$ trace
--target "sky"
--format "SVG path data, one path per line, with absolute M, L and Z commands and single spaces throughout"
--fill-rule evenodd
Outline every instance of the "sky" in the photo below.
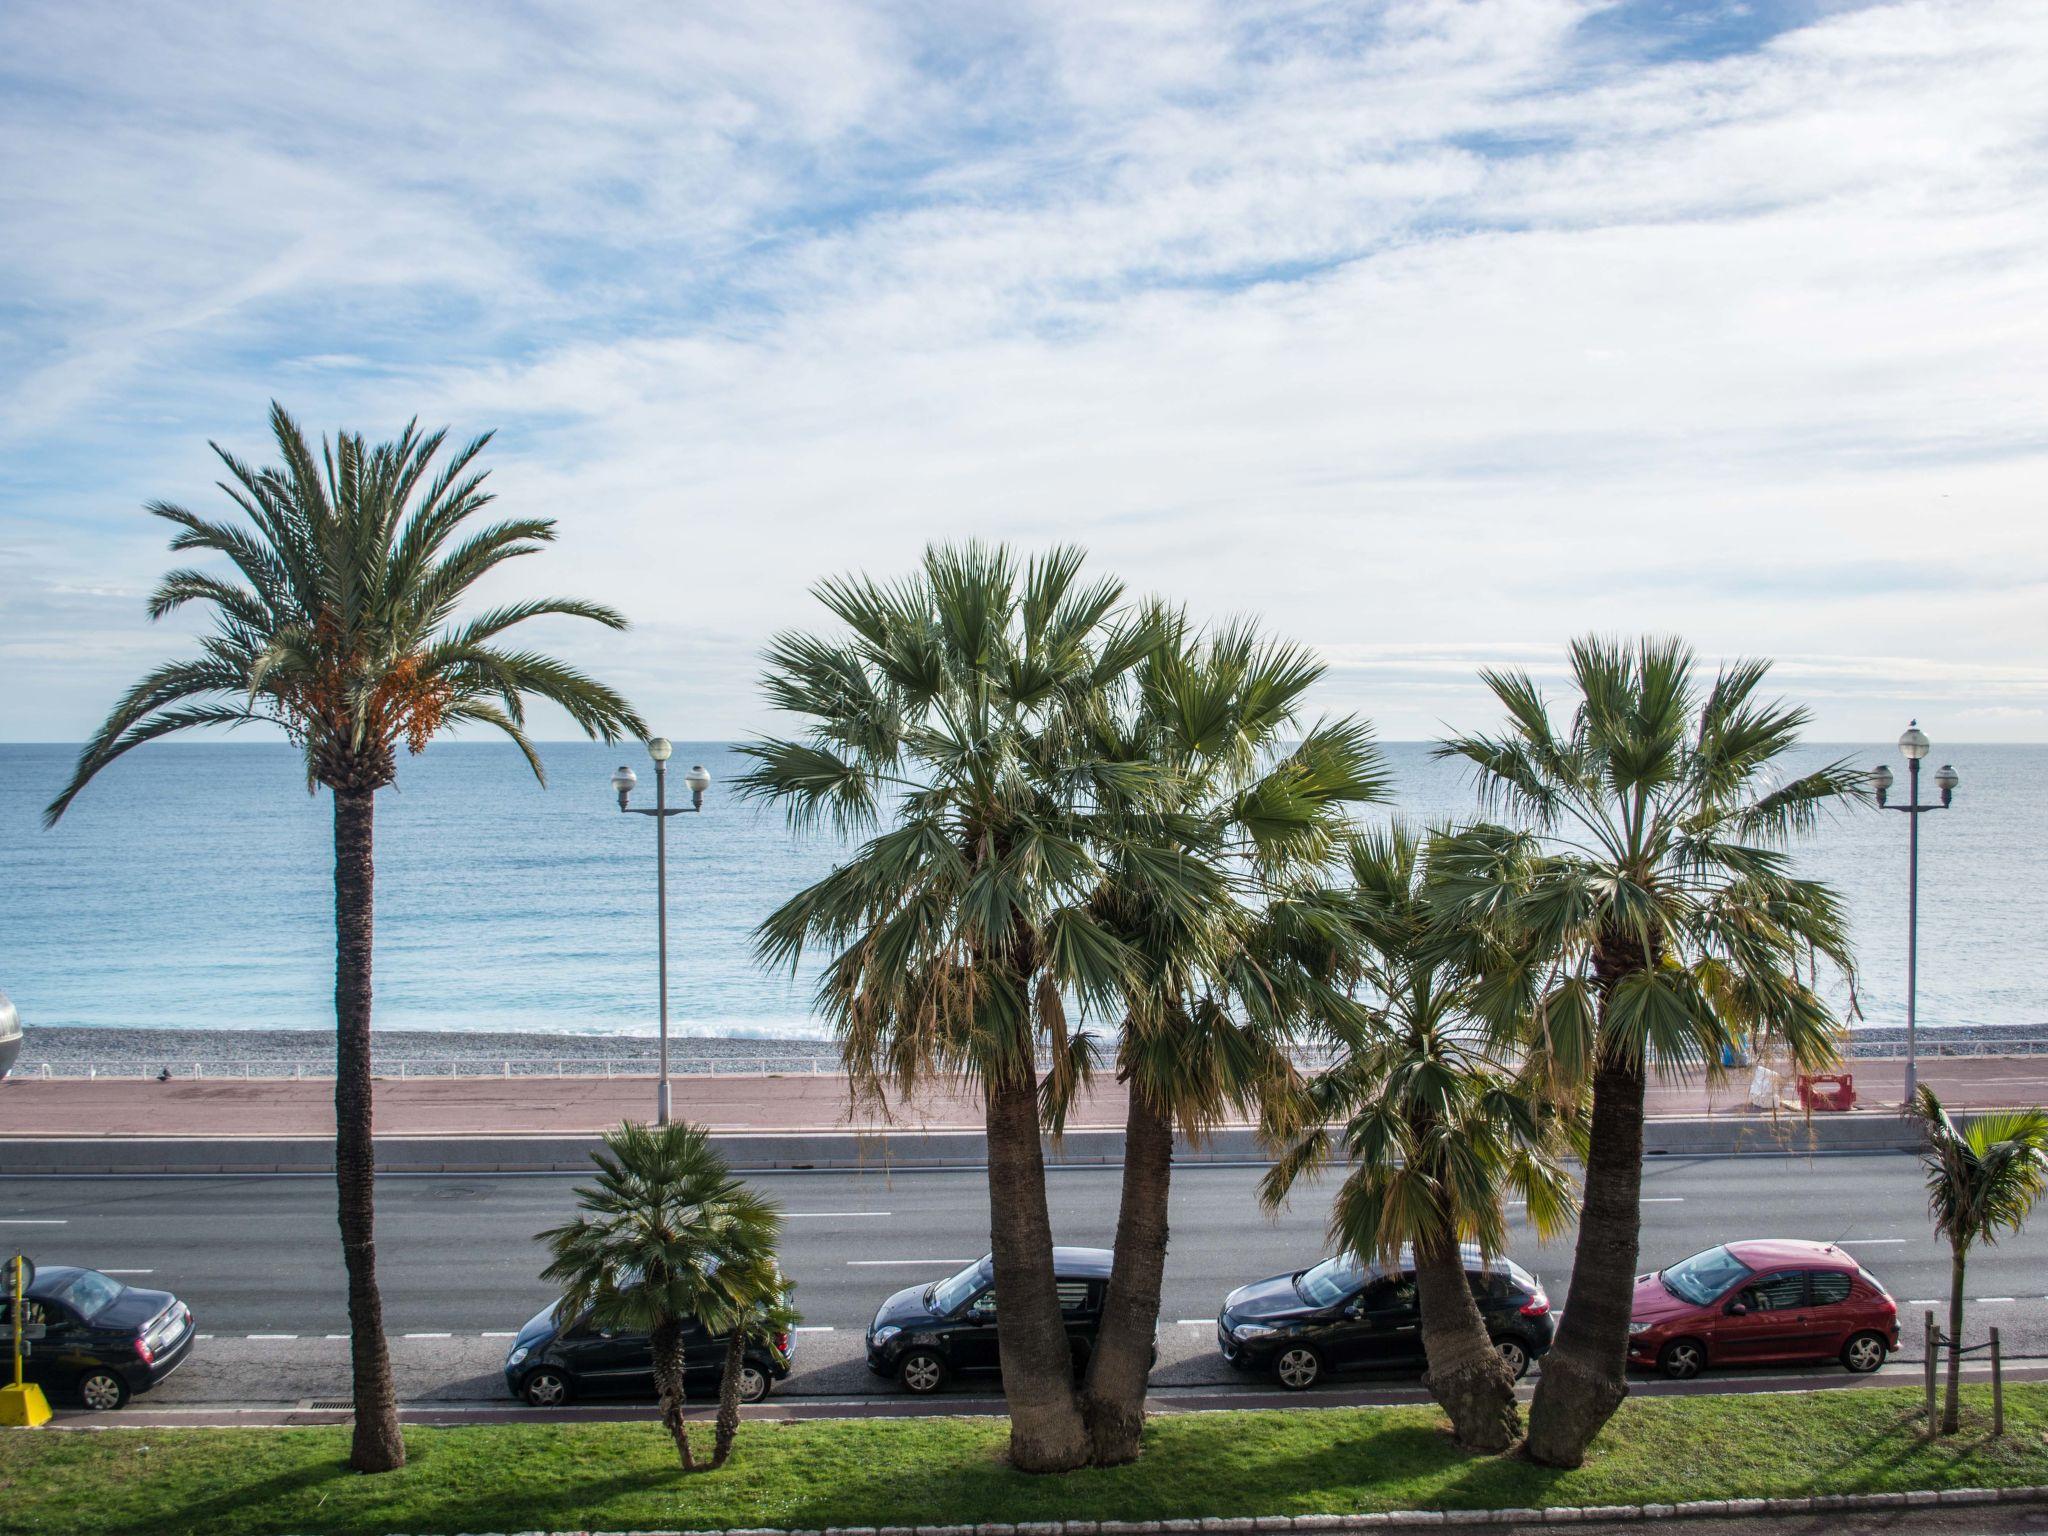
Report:
M 557 517 L 560 542 L 489 590 L 598 596 L 633 617 L 624 637 L 564 622 L 536 637 L 625 689 L 663 733 L 721 739 L 770 726 L 755 686 L 761 647 L 775 629 L 827 624 L 810 587 L 843 571 L 902 572 L 935 539 L 1085 544 L 1094 564 L 1204 616 L 1252 615 L 1325 657 L 1318 710 L 1365 713 L 1392 740 L 1492 725 L 1477 666 L 1523 665 L 1555 685 L 1565 641 L 1579 633 L 1681 632 L 1710 660 L 1761 653 L 1825 740 L 1887 740 L 1914 714 L 1938 739 L 2048 741 L 2048 30 L 2038 0 L 1384 0 L 1380 3 L 774 3 L 727 6 L 9 2 L 0 31 L 0 740 L 78 740 L 137 674 L 182 648 L 185 621 L 147 622 L 143 601 L 171 558 L 148 499 L 225 511 L 207 441 L 264 461 L 271 398 L 311 428 L 393 436 L 411 416 L 466 437 L 488 429 L 498 511 Z

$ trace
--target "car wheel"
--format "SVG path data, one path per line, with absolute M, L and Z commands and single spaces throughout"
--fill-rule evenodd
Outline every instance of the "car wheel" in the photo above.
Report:
M 771 1386 L 769 1374 L 754 1362 L 746 1362 L 741 1367 L 739 1377 L 739 1398 L 742 1403 L 751 1404 L 760 1402 L 769 1395 Z
M 567 1375 L 549 1367 L 528 1374 L 522 1388 L 522 1396 L 529 1405 L 539 1408 L 550 1408 L 566 1405 L 574 1393 Z
M 1705 1365 L 1705 1349 L 1699 1341 L 1691 1339 L 1679 1339 L 1667 1344 L 1660 1353 L 1658 1363 L 1660 1371 L 1668 1378 L 1674 1380 L 1689 1380 L 1698 1376 Z
M 1529 1354 L 1527 1348 L 1521 1341 L 1514 1339 L 1502 1339 L 1495 1342 L 1496 1352 L 1512 1373 L 1512 1378 L 1518 1381 L 1526 1374 L 1529 1364 Z
M 1282 1349 L 1275 1357 L 1272 1368 L 1274 1376 L 1284 1388 L 1294 1391 L 1306 1390 L 1318 1380 L 1322 1372 L 1322 1363 L 1319 1355 L 1312 1347 L 1305 1345 L 1293 1345 Z
M 1844 1347 L 1841 1356 L 1842 1363 L 1850 1372 L 1862 1374 L 1874 1372 L 1884 1365 L 1888 1355 L 1887 1341 L 1880 1335 L 1872 1331 L 1854 1335 Z
M 905 1356 L 898 1369 L 899 1380 L 906 1389 L 914 1394 L 925 1395 L 938 1391 L 944 1384 L 947 1376 L 947 1366 L 943 1358 L 928 1350 L 916 1350 Z
M 123 1407 L 129 1399 L 130 1390 L 125 1380 L 118 1374 L 107 1370 L 93 1370 L 81 1377 L 77 1384 L 77 1393 L 84 1407 L 93 1411 L 112 1411 Z

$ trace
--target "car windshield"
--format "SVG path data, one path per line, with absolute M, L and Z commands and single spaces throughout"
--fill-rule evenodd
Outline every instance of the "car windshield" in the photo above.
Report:
M 985 1259 L 944 1280 L 938 1282 L 931 1288 L 929 1304 L 936 1313 L 948 1316 L 956 1312 L 989 1283 L 992 1276 L 991 1260 Z
M 1661 1272 L 1659 1277 L 1668 1291 L 1693 1305 L 1707 1305 L 1749 1276 L 1752 1272 L 1723 1245 L 1695 1255 Z
M 1315 1307 L 1328 1307 L 1359 1289 L 1364 1277 L 1364 1269 L 1354 1254 L 1342 1254 L 1326 1260 L 1303 1272 L 1294 1280 L 1295 1288 L 1304 1301 Z
M 90 1321 L 121 1295 L 124 1289 L 121 1283 L 103 1274 L 89 1270 L 81 1272 L 66 1284 L 51 1293 L 51 1298 L 67 1307 L 84 1320 Z

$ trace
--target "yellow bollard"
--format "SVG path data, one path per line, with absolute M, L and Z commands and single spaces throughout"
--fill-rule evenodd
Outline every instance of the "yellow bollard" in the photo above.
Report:
M 6 1265 L 6 1279 L 13 1294 L 8 1316 L 13 1358 L 13 1382 L 0 1388 L 0 1427 L 34 1428 L 48 1423 L 53 1416 L 40 1386 L 24 1380 L 23 1351 L 26 1329 L 23 1313 L 23 1292 L 33 1270 L 25 1256 L 17 1254 Z

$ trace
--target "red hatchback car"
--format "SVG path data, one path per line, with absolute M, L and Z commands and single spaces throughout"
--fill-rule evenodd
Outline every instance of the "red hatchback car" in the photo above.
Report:
M 1776 1364 L 1838 1358 L 1850 1372 L 1875 1372 L 1900 1342 L 1896 1301 L 1856 1260 L 1831 1244 L 1774 1239 L 1735 1242 L 1704 1251 L 1664 1270 L 1638 1277 L 1634 1291 L 1629 1349 L 1630 1365 L 1656 1369 L 1672 1379 L 1690 1379 L 1708 1365 Z

